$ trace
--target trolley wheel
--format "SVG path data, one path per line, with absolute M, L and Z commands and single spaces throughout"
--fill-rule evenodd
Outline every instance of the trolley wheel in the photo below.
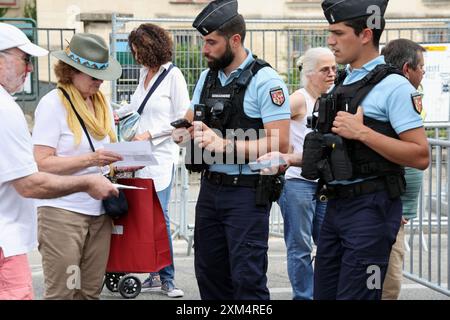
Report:
M 108 290 L 112 292 L 118 292 L 118 286 L 119 280 L 126 274 L 124 273 L 106 273 L 104 282 Z
M 141 281 L 136 277 L 131 275 L 127 275 L 122 277 L 119 281 L 118 286 L 118 290 L 122 297 L 126 299 L 133 299 L 138 296 L 141 291 L 142 285 L 141 286 Z

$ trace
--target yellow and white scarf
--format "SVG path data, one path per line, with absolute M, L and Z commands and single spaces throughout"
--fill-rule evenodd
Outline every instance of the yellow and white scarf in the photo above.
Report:
M 111 142 L 116 142 L 117 140 L 114 128 L 111 125 L 110 111 L 104 95 L 99 90 L 95 95 L 91 97 L 95 112 L 95 115 L 90 112 L 87 104 L 78 90 L 72 85 L 65 85 L 58 83 L 58 86 L 63 88 L 68 94 L 78 113 L 84 122 L 89 133 L 94 139 L 99 141 L 104 139 L 108 135 L 110 138 Z M 80 145 L 82 134 L 82 127 L 69 101 L 65 97 L 59 89 L 59 95 L 67 111 L 67 122 L 70 129 L 73 133 L 75 138 L 75 145 Z

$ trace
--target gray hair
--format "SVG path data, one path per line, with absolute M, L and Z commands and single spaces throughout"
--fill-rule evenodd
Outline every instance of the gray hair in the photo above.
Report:
M 313 72 L 317 65 L 318 59 L 326 55 L 334 56 L 332 52 L 329 48 L 323 47 L 317 47 L 315 48 L 311 48 L 306 51 L 301 57 L 299 57 L 296 64 L 299 69 L 301 73 L 301 82 L 305 87 L 308 82 L 307 76 Z
M 384 55 L 386 63 L 389 63 L 401 70 L 406 62 L 412 69 L 416 70 L 419 64 L 419 59 L 418 52 L 424 52 L 427 50 L 420 45 L 410 40 L 406 39 L 398 39 L 390 41 L 382 50 L 380 54 Z

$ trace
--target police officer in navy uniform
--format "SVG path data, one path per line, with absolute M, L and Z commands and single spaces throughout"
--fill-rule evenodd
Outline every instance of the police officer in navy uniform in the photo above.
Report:
M 210 67 L 201 74 L 194 91 L 191 108 L 185 116 L 188 120 L 194 119 L 194 126 L 189 129 L 195 145 L 206 153 L 210 152 L 216 158 L 214 162 L 203 163 L 201 188 L 196 207 L 194 238 L 195 252 L 195 272 L 202 299 L 231 300 L 266 300 L 270 298 L 267 282 L 269 220 L 271 183 L 256 172 L 251 171 L 247 163 L 256 160 L 258 156 L 271 150 L 287 151 L 288 145 L 290 112 L 287 87 L 278 74 L 265 61 L 258 59 L 243 45 L 246 32 L 245 21 L 237 10 L 237 0 L 217 0 L 208 4 L 192 24 L 203 36 L 203 53 Z M 176 129 L 173 134 L 174 140 L 180 142 L 183 129 Z
M 328 44 L 334 53 L 338 64 L 346 64 L 345 72 L 338 77 L 336 85 L 329 94 L 318 101 L 313 126 L 316 130 L 308 137 L 321 141 L 330 151 L 322 153 L 320 161 L 314 160 L 314 165 L 324 186 L 318 195 L 329 199 L 326 215 L 322 226 L 315 263 L 314 299 L 380 299 L 390 252 L 400 226 L 402 211 L 400 196 L 404 190 L 403 166 L 425 169 L 429 163 L 428 145 L 421 118 L 414 105 L 412 97 L 416 90 L 399 72 L 385 64 L 384 57 L 379 55 L 379 40 L 384 29 L 385 21 L 383 16 L 389 0 L 324 0 L 322 5 L 329 27 Z M 303 158 L 303 171 L 311 166 L 311 154 L 306 137 Z

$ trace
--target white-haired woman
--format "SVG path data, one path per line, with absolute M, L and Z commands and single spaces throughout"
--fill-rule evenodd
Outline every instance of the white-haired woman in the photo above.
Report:
M 326 204 L 315 200 L 315 194 L 318 182 L 304 179 L 301 175 L 301 168 L 297 166 L 301 164 L 301 157 L 305 136 L 311 130 L 307 128 L 307 117 L 311 115 L 316 100 L 332 86 L 336 77 L 336 64 L 334 54 L 327 48 L 313 48 L 306 51 L 304 55 L 300 57 L 297 64 L 301 72 L 301 79 L 304 87 L 294 92 L 290 97 L 291 116 L 290 133 L 291 154 L 268 154 L 267 157 L 282 156 L 290 166 L 285 175 L 286 183 L 279 201 L 280 206 L 284 221 L 284 234 L 287 251 L 287 259 L 288 273 L 293 291 L 293 299 L 304 300 L 311 300 L 313 296 L 313 271 L 311 255 L 312 249 L 311 236 L 316 244 L 326 208 Z

